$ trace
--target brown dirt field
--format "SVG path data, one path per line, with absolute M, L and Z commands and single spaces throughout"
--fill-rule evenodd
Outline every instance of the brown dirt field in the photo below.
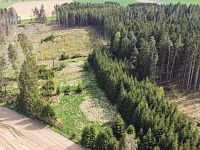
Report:
M 162 3 L 161 0 L 138 0 L 139 2 L 144 3 L 154 3 L 161 4 Z
M 73 1 L 71 0 L 43 0 L 41 1 L 30 1 L 22 2 L 18 2 L 10 6 L 11 7 L 16 8 L 14 9 L 18 12 L 17 13 L 19 17 L 20 15 L 21 19 L 28 19 L 32 18 L 33 14 L 32 10 L 36 7 L 39 8 L 40 8 L 43 3 L 45 11 L 46 12 L 46 16 L 52 16 L 52 11 L 54 10 L 54 6 L 57 5 L 63 4 L 65 3 L 69 3 Z
M 1 107 L 0 108 L 0 149 L 3 150 L 83 150 L 81 147 L 71 141 L 52 131 L 39 122 L 28 118 L 22 115 L 7 108 Z

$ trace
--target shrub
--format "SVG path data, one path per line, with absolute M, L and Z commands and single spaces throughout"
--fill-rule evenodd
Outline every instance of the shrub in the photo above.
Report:
M 55 67 L 54 66 L 53 71 L 61 71 L 64 67 L 65 69 L 65 64 L 61 63 L 59 67 Z
M 53 70 L 49 70 L 45 68 L 47 66 L 41 65 L 37 67 L 37 72 L 38 78 L 44 80 L 49 79 L 54 77 L 54 71 Z
M 54 82 L 50 80 L 46 82 L 42 87 L 42 95 L 45 96 L 51 96 L 53 91 L 54 91 L 55 87 Z
M 76 89 L 76 93 L 78 94 L 81 94 L 83 90 L 82 86 L 79 84 L 78 85 Z
M 134 129 L 133 125 L 129 125 L 127 129 L 127 133 L 130 134 L 135 134 L 135 127 Z
M 118 139 L 120 139 L 121 138 L 123 133 L 124 133 L 125 128 L 125 124 L 123 120 L 120 115 L 117 115 L 116 118 L 115 118 L 111 128 L 112 128 L 114 136 Z
M 61 91 L 60 86 L 58 86 L 56 90 L 57 95 L 60 95 Z
M 62 54 L 59 59 L 59 60 L 64 61 L 62 60 L 66 60 L 70 58 L 70 56 L 65 54 Z
M 51 106 L 50 103 L 46 103 L 46 105 L 45 103 L 41 112 L 41 116 L 44 121 L 47 121 L 45 122 L 52 125 L 56 119 L 55 115 L 56 117 L 54 110 Z
M 119 143 L 115 137 L 114 136 L 111 129 L 109 128 L 106 129 L 102 132 L 99 133 L 96 140 L 95 147 L 96 145 L 95 150 L 118 150 L 119 148 Z
M 60 68 L 63 68 L 61 69 L 65 68 L 65 64 L 61 63 L 60 66 Z
M 52 35 L 48 36 L 44 39 L 41 39 L 41 43 L 45 42 L 52 41 L 56 38 L 55 37 L 52 33 Z
M 84 56 L 80 54 L 76 54 L 72 56 L 71 55 L 71 59 L 73 59 L 82 57 Z
M 89 70 L 89 63 L 87 61 L 84 65 L 84 70 L 87 71 Z
M 68 86 L 66 86 L 64 90 L 64 95 L 69 95 L 70 93 L 70 87 Z
M 83 145 L 87 148 L 92 148 L 90 149 L 94 148 L 95 141 L 96 137 L 96 132 L 94 128 L 95 127 L 90 126 L 92 127 L 86 127 L 84 128 L 82 133 L 81 144 Z

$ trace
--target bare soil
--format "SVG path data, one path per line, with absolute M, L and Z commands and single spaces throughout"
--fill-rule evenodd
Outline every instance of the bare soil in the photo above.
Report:
M 37 121 L 28 118 L 22 115 L 7 108 L 1 107 L 0 108 L 0 149 L 3 150 L 83 150 L 80 146 L 67 139 L 56 133 L 50 130 L 44 125 Z
M 40 1 L 32 1 L 18 2 L 10 6 L 11 7 L 15 8 L 16 12 L 17 10 L 18 17 L 19 15 L 21 19 L 29 19 L 33 17 L 33 11 L 32 11 L 35 7 L 40 8 L 42 4 L 44 5 L 44 9 L 45 9 L 46 16 L 52 16 L 52 11 L 54 10 L 54 6 L 56 5 L 60 5 L 65 3 L 69 3 L 73 1 L 71 0 L 44 0 Z
M 162 3 L 161 0 L 138 0 L 139 2 L 144 3 L 154 3 L 161 4 Z

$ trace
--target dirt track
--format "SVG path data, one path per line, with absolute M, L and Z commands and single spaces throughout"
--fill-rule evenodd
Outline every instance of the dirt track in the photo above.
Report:
M 65 3 L 69 3 L 73 1 L 71 0 L 43 0 L 39 1 L 32 1 L 18 2 L 10 6 L 10 7 L 14 7 L 19 17 L 20 15 L 21 19 L 29 19 L 33 17 L 33 11 L 32 11 L 35 7 L 40 8 L 42 4 L 44 5 L 44 9 L 45 9 L 46 16 L 52 16 L 52 11 L 54 10 L 54 6 L 57 5 L 59 5 Z
M 1 107 L 0 108 L 0 150 L 83 150 L 81 147 L 69 140 L 52 131 L 43 125 L 38 122 L 23 116 L 7 108 Z

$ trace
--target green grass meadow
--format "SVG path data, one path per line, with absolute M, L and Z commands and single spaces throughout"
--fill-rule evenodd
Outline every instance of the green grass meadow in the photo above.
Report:
M 200 0 L 162 0 L 163 2 L 168 4 L 171 3 L 176 4 L 174 3 L 179 3 L 180 1 L 180 3 L 189 5 L 192 4 L 200 4 Z

